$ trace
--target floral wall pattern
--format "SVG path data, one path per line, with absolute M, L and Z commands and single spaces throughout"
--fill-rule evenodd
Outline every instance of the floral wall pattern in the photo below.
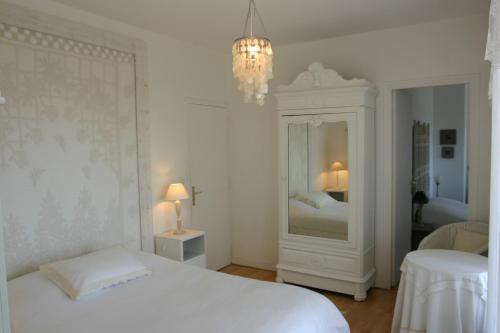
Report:
M 7 271 L 10 278 L 35 270 L 42 263 L 78 255 L 92 250 L 119 243 L 135 248 L 140 248 L 141 239 L 140 228 L 135 69 L 135 55 L 0 23 L 0 89 L 9 102 L 0 107 L 0 199 L 3 205 L 6 251 Z

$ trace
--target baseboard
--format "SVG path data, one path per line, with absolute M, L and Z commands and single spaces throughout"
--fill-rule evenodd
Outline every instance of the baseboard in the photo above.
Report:
M 238 257 L 232 257 L 232 263 L 238 265 L 252 267 L 266 270 L 275 271 L 276 271 L 276 264 L 274 263 L 264 262 L 249 260 L 244 258 Z

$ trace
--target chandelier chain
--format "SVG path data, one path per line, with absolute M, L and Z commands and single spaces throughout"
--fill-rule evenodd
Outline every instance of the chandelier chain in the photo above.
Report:
M 269 35 L 264 24 L 259 11 L 255 5 L 254 3 L 255 12 L 263 29 L 264 33 L 266 37 L 269 37 Z
M 268 33 L 266 28 L 264 24 L 259 11 L 254 1 L 255 0 L 250 0 L 249 3 L 247 15 L 243 31 L 243 36 L 248 36 L 248 25 L 250 21 L 250 37 L 253 37 L 253 28 L 254 18 L 257 17 L 262 28 L 264 33 L 264 36 L 268 36 Z

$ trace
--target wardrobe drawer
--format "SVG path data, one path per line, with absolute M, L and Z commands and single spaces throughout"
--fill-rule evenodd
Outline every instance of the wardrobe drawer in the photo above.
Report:
M 335 256 L 319 253 L 288 249 L 282 249 L 282 258 L 284 263 L 289 265 L 332 273 L 356 273 L 358 267 L 356 258 L 345 257 L 341 256 Z

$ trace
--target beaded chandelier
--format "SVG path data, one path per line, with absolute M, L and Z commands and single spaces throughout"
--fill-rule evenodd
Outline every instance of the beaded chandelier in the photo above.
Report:
M 253 22 L 256 15 L 265 33 L 265 29 L 262 20 L 254 2 L 254 0 L 250 0 L 248 11 L 243 33 L 243 37 L 236 39 L 233 43 L 232 51 L 233 57 L 233 77 L 239 81 L 238 89 L 244 93 L 244 99 L 245 103 L 249 103 L 254 102 L 260 106 L 264 105 L 264 100 L 265 96 L 268 92 L 268 80 L 273 78 L 272 62 L 273 54 L 271 42 L 267 37 L 257 37 L 253 35 Z

